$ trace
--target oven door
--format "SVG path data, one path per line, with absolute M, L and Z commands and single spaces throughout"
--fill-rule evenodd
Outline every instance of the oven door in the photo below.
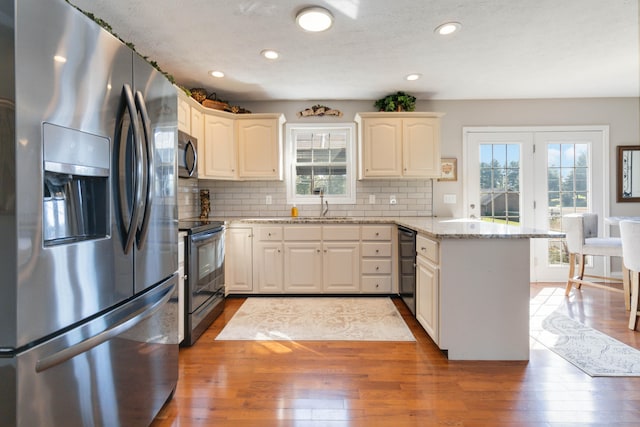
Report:
M 189 293 L 187 308 L 188 313 L 192 313 L 196 310 L 217 292 L 223 289 L 224 285 L 224 254 L 225 250 L 224 235 L 224 228 L 219 228 L 213 230 L 191 234 L 190 239 L 189 252 L 187 258 L 187 264 L 188 274 L 186 279 L 187 283 L 187 289 Z

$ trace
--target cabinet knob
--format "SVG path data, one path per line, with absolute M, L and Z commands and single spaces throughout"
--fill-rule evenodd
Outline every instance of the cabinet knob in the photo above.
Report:
M 379 269 L 379 266 L 376 266 L 376 271 L 380 270 Z
M 424 251 L 422 252 L 426 251 L 426 247 L 421 247 L 421 251 Z
M 376 232 L 375 235 L 378 236 L 379 236 L 379 232 Z
M 376 284 L 376 288 L 379 288 L 380 285 L 378 284 Z
M 276 172 L 276 169 L 272 169 L 272 172 Z
M 317 253 L 320 253 L 320 249 L 317 249 Z
M 377 253 L 375 254 L 379 253 L 379 251 L 377 248 L 375 252 Z
M 270 231 L 268 234 L 269 238 L 271 235 Z

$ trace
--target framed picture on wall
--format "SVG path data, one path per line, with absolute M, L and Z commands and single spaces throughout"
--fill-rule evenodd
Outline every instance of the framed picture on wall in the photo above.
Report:
M 457 181 L 457 158 L 441 158 L 441 176 L 437 181 Z

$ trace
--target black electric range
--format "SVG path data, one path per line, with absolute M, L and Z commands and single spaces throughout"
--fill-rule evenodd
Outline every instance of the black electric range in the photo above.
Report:
M 184 281 L 185 311 L 185 337 L 181 345 L 186 346 L 193 345 L 201 335 L 223 311 L 225 299 L 224 280 L 225 247 L 224 240 L 224 222 L 198 219 L 179 220 L 179 230 L 188 233 L 185 237 L 185 277 Z

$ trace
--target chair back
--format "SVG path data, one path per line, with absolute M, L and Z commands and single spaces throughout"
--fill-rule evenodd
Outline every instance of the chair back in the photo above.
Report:
M 569 253 L 582 253 L 582 248 L 585 243 L 585 239 L 597 237 L 598 231 L 598 217 L 596 213 L 574 213 L 563 216 L 564 229 L 566 236 L 567 245 Z
M 626 268 L 635 272 L 640 272 L 640 221 L 623 220 L 619 224 L 622 243 L 623 262 Z

